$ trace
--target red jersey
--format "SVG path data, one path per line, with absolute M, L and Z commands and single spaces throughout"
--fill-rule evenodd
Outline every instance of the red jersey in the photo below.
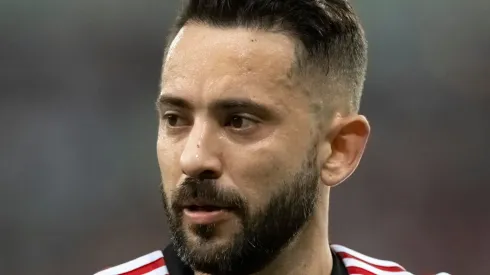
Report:
M 339 258 L 344 272 L 339 271 L 338 274 L 357 275 L 415 275 L 408 271 L 403 267 L 395 262 L 377 259 L 365 255 L 341 245 L 331 245 L 332 252 L 335 254 L 335 258 Z M 176 267 L 172 268 L 176 271 L 169 272 L 170 268 L 170 261 L 166 262 L 166 259 L 176 259 L 175 254 L 170 257 L 164 256 L 164 252 L 160 251 L 156 251 L 120 265 L 104 270 L 94 275 L 185 275 L 191 273 L 188 271 L 183 271 Z M 451 275 L 448 273 L 443 272 L 441 273 L 423 274 L 426 275 Z

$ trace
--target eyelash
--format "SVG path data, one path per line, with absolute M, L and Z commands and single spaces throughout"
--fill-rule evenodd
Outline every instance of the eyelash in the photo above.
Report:
M 256 124 L 260 122 L 256 119 L 254 119 L 249 116 L 241 115 L 237 114 L 229 116 L 229 117 L 226 121 L 225 125 L 228 125 L 233 123 L 233 119 L 237 118 L 241 120 L 242 120 L 242 122 L 246 121 Z M 234 128 L 236 129 L 240 128 L 238 127 Z
M 173 126 L 169 125 L 169 119 L 173 118 L 180 119 L 184 119 L 181 115 L 171 112 L 173 113 L 167 113 L 162 116 L 162 119 L 165 121 L 166 125 L 171 127 L 172 128 L 177 128 L 180 126 Z M 180 127 L 182 127 L 181 125 Z
M 251 127 L 247 127 L 244 129 L 237 127 L 230 126 L 233 122 L 233 120 L 237 118 L 241 120 L 242 124 L 244 123 L 242 122 L 249 122 L 255 125 L 261 122 L 257 118 L 253 118 L 249 115 L 239 114 L 230 114 L 232 115 L 228 115 L 222 124 L 226 127 L 230 127 L 236 130 L 240 131 L 244 131 Z M 169 120 L 173 118 L 178 119 L 176 120 L 182 119 L 186 120 L 185 119 L 184 117 L 178 114 L 173 112 L 170 112 L 163 115 L 162 118 L 165 122 L 167 127 L 175 129 L 175 128 L 179 128 L 184 127 L 189 125 L 185 124 L 181 126 L 171 125 L 169 125 Z

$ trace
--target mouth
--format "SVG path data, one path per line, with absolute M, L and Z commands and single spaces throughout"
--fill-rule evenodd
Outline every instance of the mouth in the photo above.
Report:
M 230 209 L 229 208 L 212 205 L 188 205 L 190 206 L 185 206 L 184 209 L 193 212 L 210 212 L 224 210 Z
M 227 206 L 207 201 L 191 201 L 182 205 L 184 215 L 188 218 L 191 223 L 196 224 L 207 224 L 216 223 L 224 220 L 229 218 L 231 213 L 234 208 Z
M 187 210 L 190 211 L 194 211 L 199 212 L 197 211 L 210 212 L 224 210 L 231 210 L 234 208 L 227 205 L 222 204 L 211 201 L 205 200 L 191 200 L 182 204 L 182 208 Z

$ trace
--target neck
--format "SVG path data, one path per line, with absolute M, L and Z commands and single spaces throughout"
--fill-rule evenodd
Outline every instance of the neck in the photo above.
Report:
M 320 275 L 330 275 L 332 270 L 332 257 L 328 239 L 328 203 L 329 191 L 327 187 L 323 187 L 321 193 L 317 207 L 312 218 L 299 233 L 291 244 L 282 251 L 274 261 L 263 270 L 253 275 L 295 275 L 299 274 Z

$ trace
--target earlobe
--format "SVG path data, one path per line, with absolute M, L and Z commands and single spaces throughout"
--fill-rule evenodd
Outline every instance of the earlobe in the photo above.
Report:
M 354 115 L 346 117 L 338 117 L 333 120 L 328 136 L 325 142 L 322 146 L 320 154 L 323 155 L 324 162 L 322 166 L 321 174 L 321 178 L 324 184 L 331 187 L 339 184 L 348 178 L 356 169 L 362 157 L 370 132 L 370 127 L 366 118 L 361 115 Z

